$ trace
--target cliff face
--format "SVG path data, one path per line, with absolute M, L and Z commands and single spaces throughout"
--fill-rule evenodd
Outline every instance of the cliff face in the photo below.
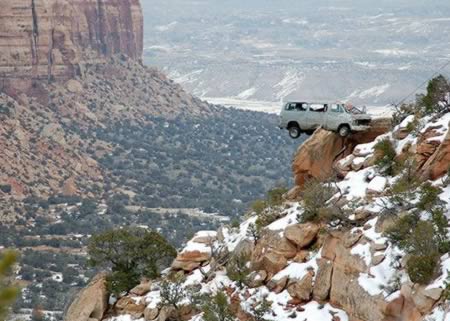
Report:
M 14 96 L 22 92 L 29 94 L 38 91 L 43 84 L 55 81 L 66 80 L 83 73 L 83 66 L 87 64 L 98 63 L 115 54 L 124 54 L 134 59 L 140 59 L 143 47 L 143 19 L 139 0 L 24 0 L 10 1 L 4 0 L 0 12 L 0 90 Z
M 354 134 L 346 138 L 342 138 L 336 133 L 320 129 L 315 132 L 305 143 L 300 146 L 295 156 L 292 167 L 296 184 L 301 190 L 307 180 L 311 178 L 325 179 L 332 175 L 334 170 L 337 170 L 340 175 L 345 176 L 346 172 L 334 167 L 335 163 L 351 154 L 355 146 L 373 141 L 376 137 L 389 131 L 391 127 L 391 120 L 386 118 L 374 119 L 371 129 L 364 132 Z
M 340 140 L 324 130 L 317 130 L 298 152 L 297 158 L 302 157 L 306 165 L 319 160 L 322 172 L 317 168 L 298 173 L 305 176 L 319 177 L 336 169 L 341 180 L 335 179 L 333 195 L 319 211 L 328 211 L 333 205 L 340 212 L 330 220 L 308 218 L 306 194 L 279 206 L 273 205 L 246 219 L 237 227 L 223 226 L 217 231 L 199 231 L 186 245 L 166 272 L 168 276 L 185 276 L 176 287 L 188 297 L 191 290 L 209 296 L 221 291 L 229 297 L 229 309 L 239 321 L 261 320 L 261 312 L 266 320 L 331 321 L 404 321 L 449 320 L 448 300 L 445 292 L 449 275 L 450 260 L 447 250 L 437 253 L 434 269 L 427 280 L 415 279 L 409 264 L 422 264 L 423 257 L 413 259 L 409 250 L 402 247 L 387 232 L 399 223 L 399 215 L 427 214 L 417 206 L 400 208 L 389 200 L 397 183 L 413 172 L 425 181 L 425 185 L 410 183 L 408 193 L 416 194 L 411 199 L 405 194 L 396 194 L 406 203 L 423 197 L 422 187 L 433 183 L 436 196 L 430 207 L 443 205 L 447 221 L 450 185 L 444 168 L 448 168 L 450 127 L 450 111 L 417 119 L 417 127 L 411 129 L 415 116 L 410 116 L 392 130 L 387 130 L 388 120 L 378 120 L 370 131 L 349 137 L 346 142 L 349 151 L 342 151 Z M 181 316 L 181 320 L 202 320 L 198 307 L 187 299 L 181 301 L 177 310 L 161 300 L 161 279 L 142 283 L 111 307 L 107 321 L 121 321 L 127 315 L 133 319 L 167 321 Z M 390 141 L 397 160 L 409 160 L 412 167 L 388 176 L 374 161 L 379 156 L 375 146 L 381 140 Z M 434 224 L 428 219 L 421 219 L 421 224 Z M 331 159 L 321 160 L 318 156 L 322 153 Z M 413 226 L 406 234 L 418 233 Z M 72 309 L 84 308 L 75 302 Z M 407 234 L 402 240 L 411 240 Z M 306 152 L 315 156 L 305 157 Z M 298 185 L 298 189 L 309 187 Z

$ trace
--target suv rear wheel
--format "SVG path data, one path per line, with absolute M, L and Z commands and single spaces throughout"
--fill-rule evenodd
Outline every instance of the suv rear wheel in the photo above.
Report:
M 288 127 L 289 135 L 289 136 L 294 139 L 296 139 L 301 136 L 301 131 L 298 125 L 292 125 Z
M 343 137 L 347 137 L 350 133 L 350 127 L 347 125 L 341 125 L 338 130 L 338 132 L 339 136 Z

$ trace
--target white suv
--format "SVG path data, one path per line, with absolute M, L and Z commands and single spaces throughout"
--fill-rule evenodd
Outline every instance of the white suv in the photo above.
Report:
M 311 134 L 319 127 L 336 132 L 342 137 L 348 136 L 351 132 L 368 130 L 372 119 L 370 115 L 353 107 L 351 108 L 344 104 L 322 104 L 302 102 L 289 102 L 283 106 L 280 115 L 280 128 L 284 129 L 288 129 L 290 137 L 294 138 L 298 138 L 302 133 Z

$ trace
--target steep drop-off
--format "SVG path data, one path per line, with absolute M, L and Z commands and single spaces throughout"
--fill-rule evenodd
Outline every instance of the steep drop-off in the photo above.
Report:
M 450 259 L 447 250 L 440 251 L 428 279 L 418 279 L 410 264 L 421 264 L 422 257 L 413 259 L 409 248 L 403 247 L 391 234 L 403 217 L 419 212 L 422 216 L 419 224 L 434 224 L 426 214 L 431 209 L 418 204 L 405 208 L 402 204 L 419 199 L 424 202 L 423 188 L 436 191 L 434 204 L 447 216 L 450 188 L 447 175 L 442 168 L 448 168 L 450 112 L 446 111 L 416 119 L 420 125 L 412 129 L 414 116 L 410 116 L 392 130 L 375 137 L 369 142 L 351 147 L 348 155 L 337 162 L 323 163 L 323 173 L 329 173 L 334 165 L 345 178 L 334 181 L 335 189 L 324 206 L 335 206 L 346 219 L 339 224 L 339 214 L 331 221 L 308 219 L 307 195 L 303 194 L 294 200 L 246 218 L 239 227 L 223 226 L 217 232 L 207 231 L 198 232 L 178 255 L 166 275 L 186 277 L 180 287 L 210 296 L 221 290 L 229 297 L 229 308 L 238 320 L 365 321 L 405 321 L 448 320 L 448 284 Z M 181 301 L 179 310 L 165 304 L 160 279 L 141 284 L 108 308 L 104 319 L 111 321 L 127 320 L 125 315 L 134 319 L 166 321 L 179 314 L 182 320 L 205 320 L 197 306 L 187 300 Z M 323 149 L 332 150 L 335 143 L 333 139 L 325 139 L 328 133 L 318 130 L 297 153 L 297 161 L 307 153 L 320 153 Z M 389 141 L 392 146 L 393 157 L 399 161 L 408 157 L 400 171 L 387 173 L 380 164 L 379 143 Z M 238 283 L 242 275 L 236 276 L 236 268 L 232 262 L 243 255 L 247 269 L 243 284 Z M 252 227 L 262 215 L 273 217 L 255 234 Z M 413 174 L 417 182 L 403 185 L 410 194 L 395 194 L 408 176 Z M 261 318 L 255 312 L 265 299 L 270 308 Z M 401 239 L 406 242 L 412 241 L 409 234 L 418 232 L 414 226 Z M 443 215 L 444 234 L 448 235 L 448 217 Z M 89 314 L 92 310 L 83 311 L 83 306 L 75 304 L 71 308 Z M 402 203 L 393 203 L 392 195 L 401 195 Z M 429 237 L 435 242 L 440 242 L 433 235 L 437 231 L 431 230 Z M 75 320 L 67 316 L 66 321 Z M 430 245 L 420 241 L 422 246 Z

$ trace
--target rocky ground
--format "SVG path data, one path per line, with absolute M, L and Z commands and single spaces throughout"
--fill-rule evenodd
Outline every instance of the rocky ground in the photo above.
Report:
M 360 141 L 353 141 L 348 150 L 336 159 L 316 159 L 322 166 L 321 170 L 308 166 L 316 154 L 324 150 L 331 156 L 341 153 L 342 147 L 336 134 L 319 130 L 298 150 L 293 167 L 298 185 L 287 195 L 288 199 L 282 206 L 271 209 L 273 217 L 256 235 L 253 228 L 263 214 L 249 216 L 237 227 L 223 226 L 217 231 L 199 232 L 178 255 L 170 268 L 164 272 L 165 277 L 176 275 L 183 276 L 182 289 L 192 288 L 210 296 L 221 290 L 227 294 L 233 315 L 241 320 L 256 320 L 255 309 L 264 302 L 269 302 L 270 308 L 264 315 L 264 320 L 320 320 L 341 321 L 448 320 L 447 285 L 449 257 L 444 250 L 437 261 L 437 266 L 427 282 L 414 282 L 407 264 L 411 257 L 408 250 L 394 242 L 389 235 L 390 227 L 399 222 L 395 208 L 386 205 L 393 190 L 406 175 L 407 167 L 398 173 L 386 173 L 381 169 L 379 161 L 379 143 L 389 140 L 393 146 L 395 159 L 406 158 L 413 161 L 415 172 L 423 184 L 430 183 L 438 191 L 436 201 L 444 211 L 445 229 L 448 233 L 448 206 L 450 191 L 447 178 L 450 134 L 449 127 L 450 113 L 428 115 L 420 119 L 410 116 L 389 132 L 380 128 Z M 161 280 L 150 280 L 139 285 L 128 294 L 109 306 L 99 299 L 94 306 L 85 307 L 78 299 L 69 310 L 67 320 L 87 320 L 87 318 L 77 319 L 73 315 L 89 315 L 93 310 L 96 321 L 105 318 L 110 321 L 135 320 L 168 320 L 176 314 L 184 320 L 202 320 L 201 310 L 187 301 L 181 302 L 179 311 L 161 303 Z M 334 168 L 340 178 L 333 180 L 338 192 L 328 202 L 338 201 L 338 208 L 347 214 L 345 223 L 335 221 L 307 221 L 308 203 L 304 181 L 305 173 L 310 176 L 330 176 Z M 238 283 L 231 273 L 232 265 L 221 260 L 225 257 L 236 257 L 247 252 L 249 272 L 244 285 Z M 106 299 L 102 283 L 97 280 L 80 297 L 92 297 L 99 290 Z M 415 206 L 419 207 L 424 198 L 420 194 Z M 429 220 L 423 211 L 422 222 Z M 388 216 L 385 208 L 394 209 Z M 403 209 L 404 216 L 411 209 Z

